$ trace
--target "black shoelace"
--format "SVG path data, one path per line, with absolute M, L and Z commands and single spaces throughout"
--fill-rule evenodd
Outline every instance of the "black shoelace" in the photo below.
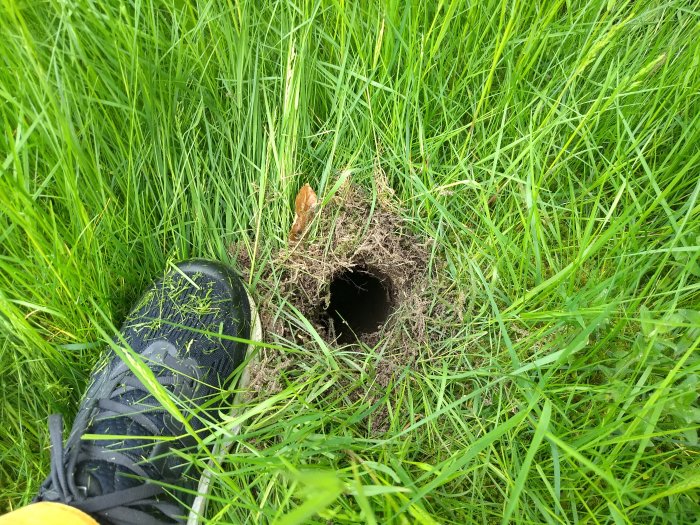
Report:
M 122 471 L 147 480 L 150 476 L 133 458 L 121 452 L 80 440 L 69 449 L 63 446 L 63 419 L 61 414 L 49 415 L 49 427 L 51 450 L 50 463 L 51 467 L 50 484 L 41 488 L 37 500 L 64 503 L 79 509 L 101 522 L 107 521 L 115 525 L 169 525 L 183 523 L 183 507 L 164 499 L 157 498 L 166 492 L 159 484 L 144 482 L 136 486 L 99 495 L 88 495 L 88 489 L 76 483 L 75 474 L 83 462 L 102 462 L 120 467 Z M 160 435 L 161 431 L 155 423 L 132 405 L 121 403 L 116 399 L 119 395 L 132 390 L 146 390 L 135 376 L 126 376 L 119 381 L 120 387 L 112 390 L 110 398 L 95 400 L 94 406 L 100 409 L 100 418 L 111 417 L 129 417 L 153 435 Z M 74 430 L 80 436 L 86 432 L 86 419 L 76 420 Z M 172 374 L 158 377 L 158 381 L 162 386 L 172 385 L 175 380 Z

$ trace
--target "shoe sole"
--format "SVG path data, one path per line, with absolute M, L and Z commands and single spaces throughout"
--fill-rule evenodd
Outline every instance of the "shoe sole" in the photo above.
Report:
M 197 493 L 188 516 L 187 525 L 200 525 L 205 519 L 205 514 L 208 502 L 208 497 L 212 489 L 211 483 L 214 472 L 214 459 L 210 459 L 200 478 L 197 489 Z M 250 374 L 249 370 L 252 360 L 257 359 L 253 354 L 255 349 L 254 345 L 249 344 L 246 353 L 247 364 L 242 373 L 237 385 L 239 391 L 234 398 L 234 405 L 240 405 L 242 391 L 250 384 Z M 256 305 L 246 288 L 250 311 L 251 320 L 250 341 L 262 342 L 262 327 Z M 217 443 L 212 451 L 212 455 L 219 464 L 233 445 L 233 441 Z M 235 436 L 239 434 L 241 429 L 241 423 L 230 429 L 230 433 Z M 235 416 L 238 410 L 234 409 L 230 415 Z

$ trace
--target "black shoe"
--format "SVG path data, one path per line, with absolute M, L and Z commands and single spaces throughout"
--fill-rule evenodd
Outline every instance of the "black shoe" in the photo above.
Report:
M 84 511 L 103 524 L 157 525 L 181 523 L 197 523 L 203 512 L 209 481 L 208 474 L 183 463 L 175 454 L 168 454 L 169 449 L 186 450 L 208 435 L 206 422 L 213 410 L 202 407 L 212 405 L 233 382 L 250 349 L 248 340 L 259 339 L 259 323 L 253 305 L 240 279 L 230 268 L 215 262 L 192 260 L 178 265 L 150 288 L 129 315 L 115 343 L 121 350 L 110 349 L 94 372 L 66 444 L 62 446 L 62 420 L 60 415 L 50 416 L 49 423 L 51 442 L 51 474 L 41 487 L 36 500 L 66 503 Z M 137 377 L 118 354 L 130 359 L 133 355 L 122 350 L 127 345 L 138 355 L 141 369 Z M 104 439 L 82 440 L 84 434 L 105 435 Z M 185 492 L 169 490 L 168 486 L 182 488 Z M 156 382 L 147 389 L 143 383 Z M 231 336 L 245 341 L 222 338 Z

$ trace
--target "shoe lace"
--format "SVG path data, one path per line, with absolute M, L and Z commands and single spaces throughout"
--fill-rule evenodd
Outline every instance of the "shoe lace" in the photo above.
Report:
M 68 504 L 94 517 L 104 518 L 115 525 L 168 525 L 182 522 L 183 507 L 157 497 L 165 494 L 164 486 L 146 481 L 136 486 L 99 495 L 89 495 L 87 488 L 76 483 L 75 473 L 82 462 L 101 461 L 116 465 L 138 477 L 147 480 L 151 476 L 130 455 L 80 439 L 71 448 L 63 447 L 63 418 L 61 414 L 49 415 L 48 423 L 50 438 L 50 483 L 40 490 L 37 501 L 50 501 Z M 134 405 L 120 402 L 119 395 L 134 390 L 146 390 L 135 376 L 120 374 L 119 387 L 112 390 L 110 398 L 95 400 L 95 408 L 100 408 L 100 419 L 107 417 L 128 417 L 155 436 L 163 433 L 156 424 L 142 412 L 136 411 Z M 174 372 L 156 377 L 161 385 L 166 387 L 176 383 Z M 73 432 L 81 436 L 87 430 L 87 417 L 75 422 Z

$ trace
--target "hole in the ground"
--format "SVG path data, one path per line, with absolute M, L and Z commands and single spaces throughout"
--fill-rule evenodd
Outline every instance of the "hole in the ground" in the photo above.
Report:
M 364 266 L 360 266 L 337 273 L 329 285 L 330 298 L 328 307 L 324 313 L 324 323 L 327 327 L 330 334 L 336 336 L 341 343 L 352 343 L 363 335 L 375 332 L 385 323 L 394 308 L 393 292 L 389 278 Z

